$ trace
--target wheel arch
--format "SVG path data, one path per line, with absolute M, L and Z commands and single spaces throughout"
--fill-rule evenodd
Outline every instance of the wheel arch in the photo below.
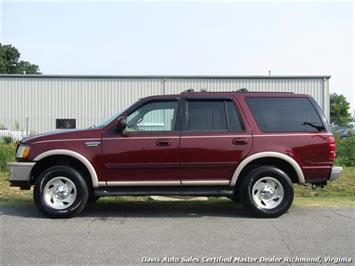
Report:
M 294 159 L 287 155 L 282 153 L 276 152 L 261 152 L 252 155 L 246 158 L 239 164 L 234 173 L 230 182 L 230 186 L 235 186 L 245 170 L 249 168 L 247 167 L 254 164 L 253 163 L 261 162 L 264 160 L 273 159 L 277 161 L 283 162 L 290 167 L 291 167 L 294 172 L 298 182 L 296 182 L 301 184 L 306 182 L 305 181 L 305 180 L 303 172 L 301 168 L 297 162 Z
M 35 157 L 34 160 L 36 164 L 33 170 L 36 170 L 36 165 L 42 161 L 47 159 L 63 157 L 70 158 L 79 162 L 80 162 L 85 169 L 89 175 L 91 183 L 94 188 L 98 187 L 99 185 L 97 174 L 95 169 L 88 159 L 82 155 L 76 152 L 70 150 L 60 149 L 55 149 L 57 150 L 52 150 L 44 152 Z

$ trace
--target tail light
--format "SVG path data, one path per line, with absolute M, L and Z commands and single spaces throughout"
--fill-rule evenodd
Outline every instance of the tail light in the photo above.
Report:
M 335 157 L 336 147 L 335 139 L 333 135 L 329 136 L 327 140 L 329 148 L 329 154 L 328 156 L 329 160 L 333 161 Z

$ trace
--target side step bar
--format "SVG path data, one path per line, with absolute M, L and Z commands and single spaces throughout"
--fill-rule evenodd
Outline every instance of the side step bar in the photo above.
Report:
M 232 196 L 234 192 L 232 187 L 226 186 L 192 186 L 186 187 L 177 186 L 172 187 L 160 186 L 154 187 L 150 186 L 144 187 L 124 187 L 112 187 L 98 188 L 94 190 L 95 196 L 145 196 L 153 195 L 162 196 L 172 195 L 179 196 Z

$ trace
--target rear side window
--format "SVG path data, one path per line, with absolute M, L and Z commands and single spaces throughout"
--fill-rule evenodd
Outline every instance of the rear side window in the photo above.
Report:
M 240 119 L 239 114 L 233 102 L 229 100 L 189 100 L 185 103 L 187 104 L 186 109 L 187 107 L 186 118 L 187 120 L 184 126 L 184 130 L 191 131 L 243 131 L 244 129 L 243 125 Z
M 227 108 L 227 112 L 229 123 L 229 129 L 233 131 L 244 131 L 244 126 L 241 119 L 235 103 L 231 101 L 227 101 L 226 104 Z
M 268 97 L 246 97 L 246 102 L 250 109 L 256 121 L 258 126 L 262 131 L 269 132 L 315 132 L 323 130 L 325 129 L 317 112 L 310 101 L 306 98 Z

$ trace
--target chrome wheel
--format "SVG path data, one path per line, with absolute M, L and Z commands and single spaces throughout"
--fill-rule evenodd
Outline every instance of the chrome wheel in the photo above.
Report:
M 59 210 L 65 209 L 71 206 L 74 202 L 77 196 L 77 190 L 75 184 L 69 179 L 65 177 L 56 177 L 48 181 L 43 190 L 43 195 L 45 203 L 50 207 L 54 209 Z
M 262 177 L 253 185 L 252 190 L 252 198 L 255 203 L 259 208 L 266 209 L 273 209 L 280 205 L 284 198 L 284 189 L 280 182 L 276 179 L 272 177 Z

